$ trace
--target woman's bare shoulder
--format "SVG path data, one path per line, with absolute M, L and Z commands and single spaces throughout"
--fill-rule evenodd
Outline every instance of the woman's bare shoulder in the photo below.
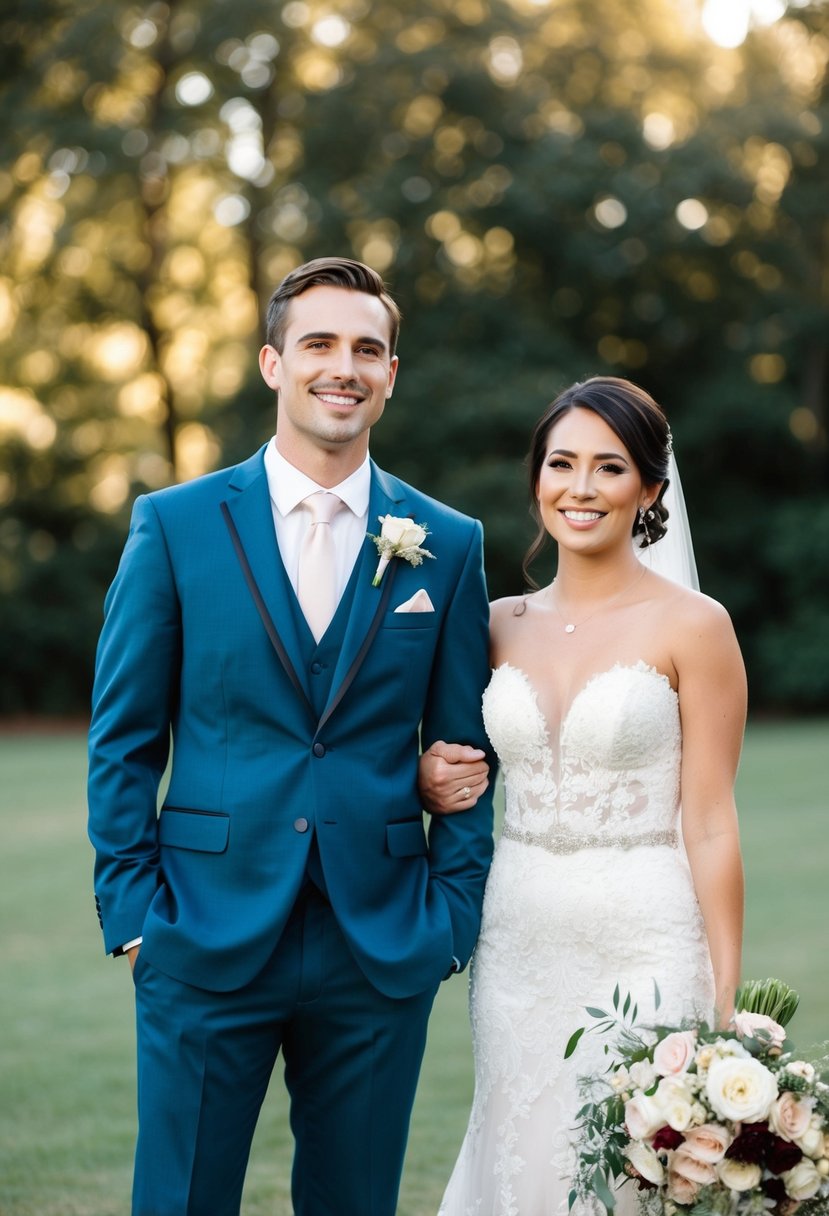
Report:
M 506 635 L 518 622 L 525 613 L 531 596 L 522 595 L 499 598 L 490 603 L 490 635 L 495 639 Z

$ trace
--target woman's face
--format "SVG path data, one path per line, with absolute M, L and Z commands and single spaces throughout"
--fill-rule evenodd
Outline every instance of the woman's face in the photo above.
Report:
M 536 487 L 536 495 L 542 520 L 549 535 L 562 547 L 592 553 L 617 544 L 630 545 L 633 525 L 640 506 L 648 507 L 656 498 L 658 487 L 646 487 L 631 455 L 614 430 L 597 413 L 582 407 L 574 407 L 550 428 L 545 455 Z

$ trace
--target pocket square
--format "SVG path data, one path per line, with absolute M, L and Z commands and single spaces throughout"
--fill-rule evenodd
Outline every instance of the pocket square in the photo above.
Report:
M 435 610 L 428 594 L 424 589 L 419 589 L 411 598 L 397 606 L 394 610 L 394 613 L 434 612 Z

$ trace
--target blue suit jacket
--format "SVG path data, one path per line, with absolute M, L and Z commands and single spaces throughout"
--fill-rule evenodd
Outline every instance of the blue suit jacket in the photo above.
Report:
M 220 992 L 244 985 L 264 966 L 278 940 L 304 880 L 312 832 L 297 830 L 296 820 L 306 819 L 315 831 L 330 902 L 356 959 L 371 983 L 389 996 L 407 996 L 440 982 L 456 956 L 465 966 L 474 946 L 492 845 L 492 806 L 489 792 L 472 811 L 432 819 L 425 833 L 416 781 L 420 729 L 424 749 L 438 737 L 488 748 L 481 719 L 481 694 L 488 677 L 488 619 L 480 525 L 373 467 L 368 528 L 381 515 L 411 516 L 429 527 L 428 546 L 436 558 L 416 568 L 395 558 L 378 589 L 370 586 L 379 555 L 368 538 L 358 559 L 356 591 L 329 699 L 321 719 L 311 710 L 293 614 L 285 599 L 262 450 L 241 465 L 138 499 L 120 567 L 107 597 L 94 688 L 89 771 L 90 836 L 96 850 L 96 896 L 107 952 L 143 934 L 142 952 L 155 967 L 185 982 Z M 394 613 L 393 609 L 424 586 L 435 613 Z M 170 783 L 159 814 L 157 792 L 173 739 Z

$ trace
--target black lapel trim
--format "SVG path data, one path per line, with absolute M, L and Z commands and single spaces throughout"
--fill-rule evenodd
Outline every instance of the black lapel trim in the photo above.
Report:
M 341 683 L 334 698 L 330 701 L 317 727 L 317 734 L 321 730 L 341 701 L 356 676 L 381 625 L 390 596 L 394 578 L 399 562 L 393 562 L 387 569 L 380 601 L 371 624 L 360 649 Z
M 306 706 L 312 719 L 316 721 L 316 715 L 273 622 L 254 577 L 237 529 L 231 515 L 227 502 L 221 502 L 220 507 L 247 584 L 268 636 L 279 659 L 295 690 Z

